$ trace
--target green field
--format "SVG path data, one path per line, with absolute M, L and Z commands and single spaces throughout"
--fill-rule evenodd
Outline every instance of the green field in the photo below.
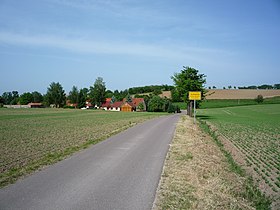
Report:
M 204 99 L 206 100 L 201 101 L 199 107 L 200 109 L 217 108 L 230 107 L 239 106 L 254 105 L 258 105 L 258 103 L 253 99 L 212 99 L 208 100 Z M 264 99 L 263 103 L 261 104 L 280 104 L 280 98 L 278 95 L 277 97 L 269 98 Z M 182 110 L 188 109 L 187 108 L 187 103 L 181 102 L 176 102 L 172 104 L 179 106 Z
M 0 152 L 1 156 L 0 161 L 0 186 L 13 182 L 19 177 L 27 174 L 41 167 L 55 162 L 62 159 L 76 151 L 85 148 L 138 123 L 162 115 L 159 113 L 150 113 L 146 112 L 138 113 L 111 112 L 107 111 L 85 110 L 51 109 L 3 109 L 0 109 Z
M 234 107 L 223 108 L 203 109 L 198 110 L 198 119 L 206 121 L 212 125 L 218 130 L 218 133 L 225 137 L 243 154 L 246 162 L 246 167 L 252 170 L 252 172 L 261 189 L 268 195 L 279 199 L 280 189 L 280 104 L 268 104 L 264 105 L 258 105 Z

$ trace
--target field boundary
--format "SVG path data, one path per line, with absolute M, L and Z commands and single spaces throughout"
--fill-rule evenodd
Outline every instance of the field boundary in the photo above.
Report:
M 98 143 L 105 140 L 110 137 L 128 129 L 129 128 L 138 124 L 140 123 L 131 123 L 130 121 L 130 123 L 118 129 L 114 130 L 108 134 L 107 134 L 100 138 L 94 139 L 89 140 L 84 143 L 80 145 L 74 146 L 69 147 L 62 151 L 56 152 L 50 152 L 45 155 L 41 158 L 35 161 L 34 161 L 27 165 L 22 167 L 15 167 L 8 171 L 0 174 L 0 188 L 5 187 L 6 185 L 15 183 L 18 179 L 23 178 L 30 175 L 35 172 L 44 168 L 48 166 L 56 163 L 69 157 L 75 153 L 83 150 L 89 148 L 89 147 Z M 150 120 L 152 119 L 147 119 Z
M 168 152 L 166 158 L 162 172 L 153 206 L 153 210 L 162 209 L 248 209 L 269 209 L 269 200 L 264 200 L 268 203 L 261 203 L 258 196 L 263 196 L 252 187 L 252 180 L 233 172 L 227 158 L 212 137 L 199 126 L 195 125 L 190 117 L 183 115 L 180 119 L 176 126 L 176 130 Z
M 206 121 L 199 119 L 199 124 L 202 129 L 203 130 L 210 135 L 227 159 L 227 160 L 230 165 L 230 169 L 237 174 L 245 178 L 246 179 L 245 186 L 246 190 L 246 194 L 244 194 L 245 198 L 246 198 L 253 202 L 257 210 L 258 209 L 270 209 L 275 204 L 270 196 L 266 195 L 257 185 L 255 181 L 255 175 L 253 171 L 246 167 L 245 160 L 244 156 L 240 150 L 233 145 L 233 143 L 224 136 L 210 123 Z

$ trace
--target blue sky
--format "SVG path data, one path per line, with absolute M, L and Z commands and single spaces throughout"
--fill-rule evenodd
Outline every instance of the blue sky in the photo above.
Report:
M 103 77 L 107 88 L 113 90 L 117 89 L 122 90 L 130 87 L 160 84 L 174 84 L 170 77 L 176 72 L 180 72 L 183 66 L 188 66 L 198 69 L 200 73 L 207 74 L 207 87 L 215 85 L 220 88 L 230 85 L 235 86 L 270 84 L 280 83 L 280 0 L 234 0 L 230 1 L 214 0 L 113 0 L 0 0 L 0 94 L 6 91 L 17 90 L 21 93 L 34 90 L 44 93 L 51 82 L 60 82 L 68 93 L 74 84 L 80 88 L 92 86 L 97 77 Z

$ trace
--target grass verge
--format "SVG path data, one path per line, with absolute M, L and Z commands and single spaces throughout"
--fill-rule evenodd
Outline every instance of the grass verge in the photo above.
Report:
M 229 152 L 225 150 L 223 143 L 219 140 L 218 136 L 215 131 L 211 130 L 208 124 L 204 121 L 200 120 L 199 124 L 203 131 L 209 134 L 226 158 L 229 165 L 230 170 L 235 173 L 242 177 L 245 177 L 244 186 L 245 190 L 242 194 L 244 198 L 250 201 L 254 204 L 255 208 L 260 210 L 271 209 L 271 200 L 262 193 L 254 183 L 252 177 L 248 176 L 243 168 L 235 162 L 232 156 Z
M 246 178 L 242 169 L 231 159 L 229 164 L 229 155 L 221 151 L 222 145 L 213 141 L 212 137 L 201 128 L 194 125 L 191 119 L 183 115 L 177 125 L 174 137 L 167 156 L 157 194 L 154 204 L 153 209 L 243 209 L 255 209 L 257 205 L 261 209 L 267 209 L 265 204 L 269 204 L 269 200 L 264 200 L 261 204 L 255 205 L 260 199 L 255 194 L 259 195 L 259 191 L 256 191 L 250 180 Z

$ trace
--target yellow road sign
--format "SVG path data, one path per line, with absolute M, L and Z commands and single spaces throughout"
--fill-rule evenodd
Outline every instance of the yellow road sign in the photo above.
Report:
M 201 100 L 201 91 L 189 91 L 189 100 Z

